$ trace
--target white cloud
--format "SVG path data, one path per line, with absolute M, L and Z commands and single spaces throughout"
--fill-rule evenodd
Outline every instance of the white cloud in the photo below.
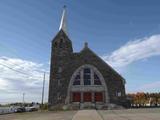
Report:
M 0 79 L 0 90 L 4 90 L 8 88 L 7 87 L 8 82 L 1 78 Z
M 116 50 L 111 53 L 111 55 L 105 55 L 101 57 L 105 60 L 105 61 L 111 65 L 116 68 L 119 68 L 127 65 L 132 63 L 133 62 L 143 59 L 145 59 L 152 56 L 160 55 L 160 35 L 152 35 L 152 36 L 128 42 L 128 43 Z
M 43 72 L 41 71 L 45 71 L 43 64 L 41 64 L 29 61 L 16 58 L 12 58 L 6 57 L 2 56 L 4 57 L 0 57 L 0 94 L 4 96 L 2 97 L 4 98 L 0 97 L 0 102 L 6 102 L 21 101 L 21 96 L 24 91 L 28 97 L 27 100 L 28 101 L 40 101 L 41 94 L 42 90 Z M 46 76 L 46 86 L 45 86 L 47 90 L 46 91 L 46 95 L 47 97 L 48 87 L 48 73 Z M 10 67 L 11 69 L 7 68 Z M 17 70 L 19 72 L 16 72 Z M 13 68 L 14 70 L 12 70 Z M 15 69 L 16 71 L 14 71 Z M 9 100 L 8 98 L 9 96 Z

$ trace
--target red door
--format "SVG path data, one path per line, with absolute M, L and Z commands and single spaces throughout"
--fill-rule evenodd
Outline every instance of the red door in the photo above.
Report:
M 80 102 L 81 98 L 81 94 L 78 92 L 74 92 L 73 94 L 72 92 L 73 98 L 73 102 Z
M 84 102 L 91 102 L 92 100 L 92 96 L 90 92 L 84 92 L 83 95 Z
M 103 102 L 103 93 L 101 92 L 96 92 L 95 95 L 95 102 Z

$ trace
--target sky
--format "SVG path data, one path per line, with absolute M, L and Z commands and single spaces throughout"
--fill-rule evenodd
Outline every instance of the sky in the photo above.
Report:
M 46 102 L 48 98 L 48 91 L 49 69 L 50 64 L 51 42 L 52 40 L 59 30 L 60 21 L 63 7 L 65 4 L 67 7 L 67 25 L 69 37 L 72 41 L 74 52 L 78 52 L 84 47 L 84 42 L 88 42 L 90 48 L 106 62 L 121 74 L 126 80 L 126 93 L 145 92 L 160 92 L 160 16 L 160 0 L 82 0 L 0 0 L 0 104 L 11 102 L 22 102 L 22 94 L 25 93 L 25 101 L 31 102 L 34 101 L 40 101 L 41 97 L 43 77 L 44 71 L 46 71 L 45 98 Z

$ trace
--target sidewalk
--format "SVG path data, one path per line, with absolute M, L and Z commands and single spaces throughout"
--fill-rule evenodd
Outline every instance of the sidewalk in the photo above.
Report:
M 96 110 L 80 110 L 74 115 L 72 120 L 102 120 L 101 116 L 98 114 Z

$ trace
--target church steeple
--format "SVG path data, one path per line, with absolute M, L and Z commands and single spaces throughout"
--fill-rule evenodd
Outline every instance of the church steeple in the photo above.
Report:
M 52 54 L 53 52 L 55 56 L 65 56 L 71 54 L 73 51 L 72 47 L 72 43 L 68 36 L 67 32 L 66 19 L 66 6 L 64 6 L 63 9 L 63 11 L 60 25 L 59 30 L 57 34 L 52 41 Z
M 62 29 L 66 34 L 67 35 L 68 35 L 67 30 L 67 26 L 66 13 L 67 15 L 66 10 L 66 6 L 64 5 L 62 14 L 61 21 L 59 29 L 60 31 Z

